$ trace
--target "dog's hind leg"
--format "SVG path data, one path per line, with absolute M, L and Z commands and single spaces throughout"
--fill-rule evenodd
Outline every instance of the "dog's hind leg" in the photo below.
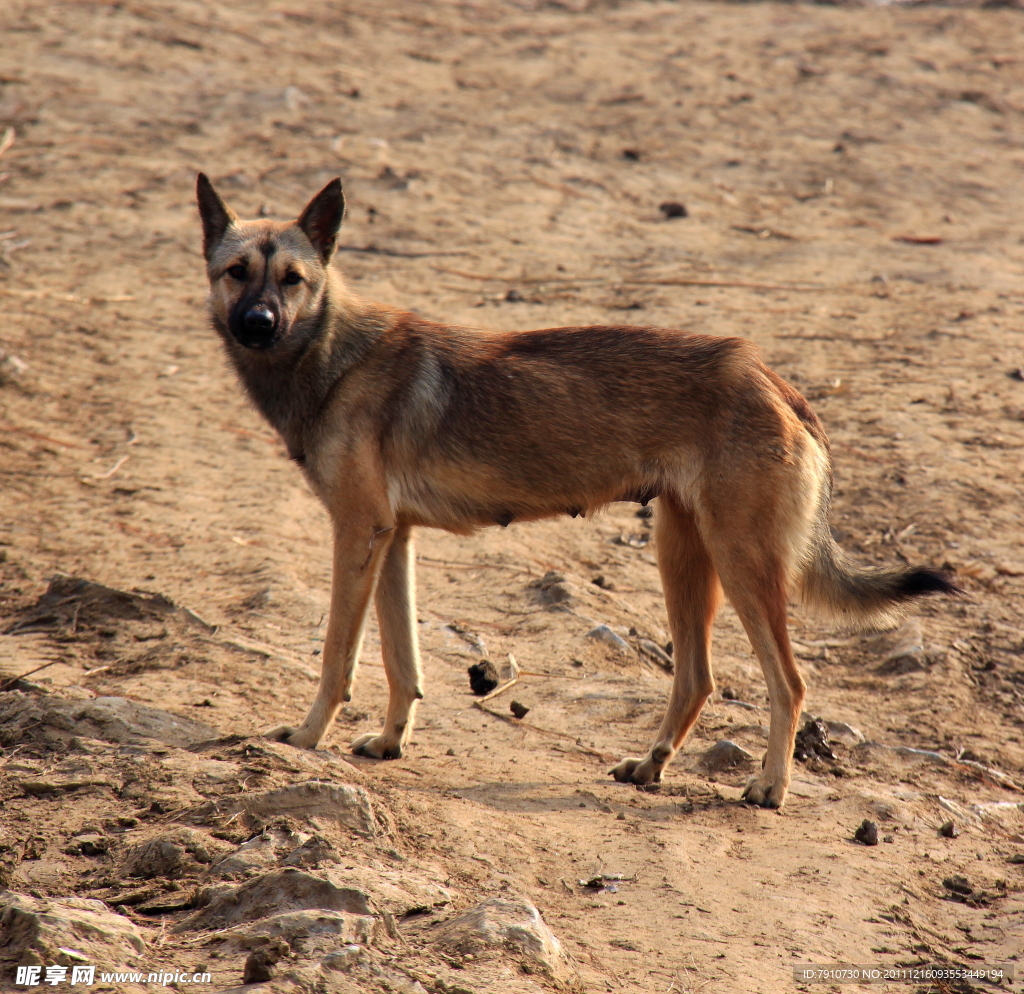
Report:
M 693 514 L 669 497 L 659 498 L 655 518 L 656 547 L 673 643 L 674 677 L 667 710 L 650 753 L 641 759 L 625 758 L 611 771 L 616 780 L 641 785 L 659 781 L 665 766 L 676 753 L 697 719 L 704 704 L 714 689 L 710 658 L 711 626 L 721 601 L 721 589 L 717 575 Z
M 376 602 L 385 671 L 389 686 L 389 701 L 383 733 L 362 735 L 352 743 L 352 751 L 359 755 L 383 759 L 399 758 L 412 730 L 416 704 L 423 696 L 416 624 L 414 557 L 411 527 L 405 524 L 397 528 L 379 577 L 376 592 Z

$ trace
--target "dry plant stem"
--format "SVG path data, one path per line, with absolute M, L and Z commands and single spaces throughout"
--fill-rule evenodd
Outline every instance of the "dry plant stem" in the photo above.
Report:
M 474 706 L 480 707 L 484 703 L 498 696 L 510 688 L 518 682 L 518 676 L 514 678 L 480 698 L 474 701 Z

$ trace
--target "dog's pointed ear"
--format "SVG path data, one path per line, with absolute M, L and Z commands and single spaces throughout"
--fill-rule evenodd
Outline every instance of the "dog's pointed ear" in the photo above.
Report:
M 324 187 L 308 204 L 297 221 L 298 226 L 306 235 L 326 265 L 336 249 L 337 237 L 344 215 L 345 203 L 340 178 L 335 178 Z
M 238 220 L 237 216 L 223 201 L 214 189 L 208 177 L 203 173 L 198 173 L 196 189 L 197 201 L 203 229 L 203 249 L 204 255 L 208 261 L 214 249 L 221 240 L 228 227 Z

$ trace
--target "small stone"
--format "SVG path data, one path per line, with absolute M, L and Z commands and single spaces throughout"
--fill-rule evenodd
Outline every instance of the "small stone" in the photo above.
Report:
M 523 302 L 525 298 L 519 290 L 514 288 L 507 291 L 504 299 L 508 302 Z
M 699 762 L 700 766 L 707 772 L 716 772 L 728 770 L 753 763 L 754 757 L 744 749 L 730 740 L 721 740 L 703 754 Z
M 878 827 L 875 822 L 865 819 L 858 828 L 854 834 L 854 839 L 864 845 L 869 846 L 875 846 L 879 843 Z
M 721 697 L 726 700 L 738 700 L 739 698 L 737 691 L 732 686 L 724 686 L 721 691 Z
M 632 148 L 627 148 L 622 150 L 622 157 L 628 161 L 632 161 L 634 162 L 639 161 L 641 157 L 641 153 L 638 149 Z
M 530 709 L 518 701 L 513 700 L 510 704 L 510 712 L 518 719 L 522 719 L 529 713 Z
M 883 836 L 883 842 L 889 844 L 894 843 L 894 836 L 890 835 Z
M 666 219 L 684 218 L 688 217 L 688 210 L 682 203 L 669 201 L 660 204 L 659 209 Z
M 288 944 L 280 940 L 274 940 L 253 950 L 247 958 L 244 965 L 243 980 L 244 984 L 267 982 L 272 979 L 275 973 L 273 968 L 283 956 L 287 955 L 289 948 Z
M 483 696 L 496 688 L 499 682 L 497 670 L 489 660 L 484 660 L 468 667 L 468 672 L 471 690 L 476 696 Z
M 447 757 L 448 756 L 452 756 L 452 757 L 456 756 L 456 753 L 454 749 L 455 748 L 449 747 L 446 752 Z
M 610 647 L 626 653 L 631 652 L 631 648 L 627 642 L 607 625 L 599 625 L 586 633 L 586 637 L 601 642 Z
M 960 830 L 953 820 L 947 820 L 939 827 L 939 834 L 946 838 L 957 838 L 960 834 Z
M 954 875 L 943 879 L 942 883 L 945 888 L 955 894 L 963 896 L 967 896 L 972 894 L 974 889 L 968 879 L 961 875 Z

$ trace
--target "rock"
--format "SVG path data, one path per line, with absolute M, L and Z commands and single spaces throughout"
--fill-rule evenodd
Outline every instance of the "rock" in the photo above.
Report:
M 337 949 L 340 944 L 356 944 L 369 947 L 374 941 L 379 928 L 378 920 L 372 916 L 322 909 L 280 913 L 254 922 L 227 929 L 215 936 L 220 952 L 236 952 L 254 949 L 271 939 L 284 941 L 298 956 L 309 957 L 323 955 Z
M 649 639 L 643 638 L 639 638 L 638 645 L 640 651 L 658 664 L 666 672 L 670 674 L 674 673 L 674 666 L 672 658 L 661 646 Z
M 939 834 L 946 838 L 957 838 L 960 834 L 960 830 L 953 820 L 947 820 L 939 827 Z
M 37 698 L 16 691 L 0 694 L 0 744 L 7 746 L 23 742 L 29 735 L 67 742 L 76 737 L 99 740 L 120 744 L 142 744 L 154 740 L 170 746 L 186 748 L 217 737 L 220 733 L 209 725 L 117 697 L 101 697 L 89 700 L 76 701 L 47 696 Z
M 873 639 L 882 654 L 882 663 L 876 668 L 876 672 L 896 675 L 924 669 L 929 660 L 925 648 L 921 623 L 918 619 L 909 618 L 895 631 L 887 632 Z
M 669 201 L 670 202 L 664 202 L 659 205 L 659 209 L 666 219 L 684 218 L 688 217 L 688 209 L 681 203 Z
M 945 888 L 955 894 L 962 896 L 970 896 L 975 890 L 967 878 L 961 875 L 954 875 L 943 879 L 942 883 Z
M 136 961 L 146 948 L 142 935 L 130 920 L 109 910 L 102 901 L 77 898 L 43 899 L 6 891 L 0 894 L 0 964 L 32 963 L 68 965 L 85 962 L 121 968 Z
M 4 350 L 0 349 L 0 387 L 12 385 L 21 389 L 27 393 L 31 393 L 32 378 L 29 365 L 17 356 Z
M 110 840 L 104 835 L 97 833 L 89 833 L 77 836 L 63 850 L 66 855 L 101 856 L 108 852 L 110 845 Z
M 197 902 L 209 897 L 208 905 L 176 926 L 174 932 L 208 929 L 220 929 L 265 918 L 286 911 L 317 909 L 333 910 L 359 915 L 371 915 L 370 897 L 365 891 L 351 887 L 338 886 L 330 880 L 291 868 L 287 868 L 265 874 L 236 887 L 218 888 L 205 894 L 201 892 Z
M 733 769 L 753 763 L 754 757 L 744 749 L 730 740 L 720 740 L 702 755 L 698 765 L 707 772 L 718 772 Z
M 623 653 L 630 653 L 632 650 L 628 643 L 608 626 L 603 624 L 594 628 L 586 633 L 586 637 L 602 643 Z
M 723 700 L 732 701 L 738 701 L 738 693 L 732 686 L 724 686 L 721 691 L 721 696 Z
M 478 696 L 482 696 L 497 688 L 499 681 L 497 670 L 489 660 L 484 660 L 468 667 L 468 675 L 472 692 Z
M 321 967 L 335 971 L 346 971 L 362 959 L 362 950 L 360 946 L 355 944 L 349 944 L 321 959 Z
M 275 868 L 281 859 L 282 854 L 291 852 L 307 840 L 307 835 L 279 828 L 265 829 L 258 835 L 242 844 L 233 852 L 220 859 L 211 867 L 210 876 L 221 879 L 234 879 L 252 876 L 256 872 L 266 871 Z
M 294 866 L 300 868 L 318 868 L 322 862 L 338 863 L 341 861 L 340 856 L 334 846 L 328 841 L 319 836 L 313 836 L 304 842 L 285 857 L 282 861 L 282 866 Z
M 317 780 L 296 784 L 266 792 L 231 796 L 217 802 L 217 809 L 222 813 L 231 814 L 242 811 L 267 823 L 281 817 L 301 818 L 309 821 L 321 820 L 332 821 L 361 835 L 372 838 L 383 830 L 367 793 L 360 787 Z
M 510 704 L 510 712 L 518 719 L 522 719 L 529 713 L 530 709 L 518 701 L 513 700 Z
M 809 719 L 797 734 L 795 742 L 794 758 L 801 761 L 805 761 L 812 757 L 835 760 L 835 755 L 829 744 L 829 731 L 824 721 L 820 719 Z
M 282 957 L 287 956 L 290 951 L 288 944 L 279 940 L 271 940 L 252 951 L 245 961 L 243 975 L 243 984 L 258 983 L 266 982 L 272 979 L 275 973 L 274 967 Z
M 577 589 L 567 581 L 565 576 L 560 572 L 550 571 L 541 578 L 530 583 L 528 587 L 536 592 L 536 598 L 539 603 L 562 609 L 570 607 L 574 602 L 578 593 Z
M 537 908 L 525 900 L 495 897 L 487 900 L 468 911 L 443 923 L 435 932 L 435 941 L 450 952 L 463 956 L 476 955 L 491 949 L 505 949 L 523 957 L 530 966 L 556 977 L 569 971 L 569 963 L 559 941 L 546 924 Z
M 199 873 L 227 848 L 225 844 L 192 829 L 178 828 L 135 843 L 128 847 L 121 860 L 121 871 L 124 875 L 143 879 L 164 878 L 172 880 Z
M 873 846 L 877 845 L 879 840 L 877 824 L 865 818 L 854 834 L 854 839 L 859 842 L 867 846 Z

